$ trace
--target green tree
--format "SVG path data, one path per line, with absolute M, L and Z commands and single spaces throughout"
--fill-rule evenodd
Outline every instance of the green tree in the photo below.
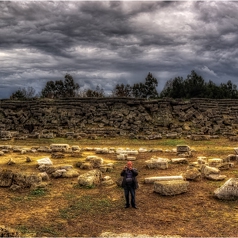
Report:
M 112 96 L 115 97 L 131 97 L 132 91 L 132 89 L 130 85 L 128 83 L 127 85 L 121 84 L 117 84 L 113 90 L 112 91 Z
M 205 83 L 204 79 L 200 76 L 193 70 L 192 70 L 190 75 L 188 75 L 186 80 L 184 81 L 184 85 L 185 97 L 187 98 L 200 97 L 204 97 Z
M 173 79 L 171 79 L 168 81 L 166 83 L 163 90 L 161 91 L 160 96 L 163 97 L 181 98 L 184 98 L 185 96 L 185 94 L 184 81 L 182 77 L 176 77 Z
M 23 100 L 30 99 L 36 97 L 37 97 L 35 89 L 32 87 L 28 87 L 26 88 L 20 88 L 10 96 L 10 99 L 17 100 Z
M 10 97 L 11 100 L 25 100 L 26 98 L 22 90 L 20 89 L 19 88 L 16 92 L 12 93 L 12 95 Z
M 145 83 L 137 83 L 133 85 L 132 90 L 132 95 L 137 98 L 148 98 L 146 99 L 152 98 L 156 98 L 159 96 L 156 87 L 158 86 L 158 82 L 156 78 L 154 78 L 152 74 L 151 75 L 150 71 L 145 79 Z
M 75 83 L 73 78 L 70 74 L 66 74 L 65 76 L 64 85 L 64 96 L 67 97 L 75 97 L 80 87 L 79 84 Z
M 53 81 L 48 81 L 45 86 L 42 90 L 41 93 L 41 97 L 46 98 L 54 98 L 56 95 L 56 89 L 55 82 Z
M 156 87 L 158 86 L 158 82 L 156 78 L 154 78 L 152 74 L 149 72 L 145 80 L 146 93 L 145 97 L 148 98 L 156 98 L 158 97 L 158 93 Z
M 104 91 L 104 90 L 97 85 L 95 90 L 93 90 L 89 89 L 84 91 L 83 96 L 86 97 L 94 97 L 101 98 L 105 96 Z
M 64 81 L 60 80 L 53 82 L 55 81 L 48 81 L 45 86 L 42 90 L 41 92 L 41 96 L 44 98 L 57 98 L 74 97 L 76 96 L 78 91 L 80 87 L 77 83 L 75 83 L 73 78 L 70 74 L 66 74 L 65 77 Z

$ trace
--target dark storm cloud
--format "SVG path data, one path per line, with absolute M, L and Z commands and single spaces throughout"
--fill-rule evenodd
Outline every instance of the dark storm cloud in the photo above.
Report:
M 88 88 L 94 89 L 97 85 L 103 87 L 105 91 L 109 93 L 117 83 L 132 84 L 143 81 L 150 71 L 159 81 L 159 91 L 166 81 L 176 76 L 186 77 L 193 69 L 202 75 L 206 81 L 210 79 L 217 83 L 226 82 L 230 80 L 237 84 L 238 62 L 237 54 L 238 30 L 237 2 L 198 2 L 194 1 L 182 2 L 173 2 L 149 1 L 136 2 L 99 1 L 93 2 L 89 1 L 49 2 L 40 1 L 33 2 L 8 1 L 0 3 L 1 14 L 0 19 L 0 98 L 9 97 L 11 93 L 20 87 L 31 86 L 40 91 L 47 81 L 63 79 L 66 73 L 70 73 L 83 89 Z

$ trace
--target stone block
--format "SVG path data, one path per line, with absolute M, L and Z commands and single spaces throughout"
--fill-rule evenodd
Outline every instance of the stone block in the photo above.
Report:
M 171 159 L 172 164 L 173 163 L 180 164 L 188 164 L 188 160 L 185 158 L 175 158 Z
M 146 165 L 149 169 L 155 169 L 153 168 L 162 169 L 168 169 L 168 166 L 169 160 L 165 158 L 152 158 L 149 160 L 145 161 Z
M 183 176 L 179 175 L 181 176 L 158 176 L 145 178 L 144 181 L 146 184 L 154 183 L 156 181 L 163 181 L 178 180 L 184 180 Z
M 86 162 L 90 162 L 92 164 L 93 168 L 99 168 L 103 163 L 104 162 L 102 158 L 101 157 L 93 156 L 89 156 L 86 158 Z
M 169 181 L 155 181 L 154 184 L 154 191 L 162 195 L 169 196 L 176 195 L 187 192 L 188 191 L 188 187 L 189 183 L 188 181 L 180 180 L 171 180 Z
M 14 173 L 13 175 L 13 172 L 10 170 L 1 170 L 0 173 L 0 187 L 10 187 L 12 183 Z
M 101 171 L 96 169 L 97 170 L 92 170 L 86 173 L 79 176 L 78 179 L 78 184 L 81 186 L 85 186 L 90 187 L 95 185 L 96 186 L 100 184 L 101 183 L 102 173 Z
M 47 157 L 37 160 L 37 162 L 39 166 L 42 165 L 53 165 L 52 161 Z
M 126 160 L 127 158 L 127 154 L 118 154 L 117 157 L 118 160 Z
M 195 168 L 191 168 L 187 169 L 183 175 L 183 176 L 186 180 L 190 180 L 197 181 L 201 180 L 201 174 L 198 169 L 194 167 Z
M 238 199 L 238 178 L 230 178 L 229 180 L 225 182 L 222 186 L 214 191 L 214 196 L 220 199 L 229 200 L 231 200 Z
M 177 145 L 177 152 L 179 153 L 190 152 L 191 150 L 189 146 L 187 145 Z
M 211 158 L 213 159 L 208 159 L 208 165 L 212 167 L 218 167 L 223 164 L 223 160 L 219 158 Z

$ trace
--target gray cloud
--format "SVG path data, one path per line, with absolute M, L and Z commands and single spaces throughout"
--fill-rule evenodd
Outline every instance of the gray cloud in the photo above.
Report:
M 43 88 L 47 81 L 63 79 L 66 73 L 70 73 L 83 89 L 94 88 L 99 85 L 109 94 L 117 83 L 132 84 L 143 81 L 150 71 L 159 81 L 158 91 L 162 89 L 166 81 L 177 76 L 186 77 L 193 69 L 207 80 L 212 80 L 217 83 L 231 81 L 238 84 L 237 76 L 238 70 L 238 40 L 238 18 L 237 14 L 238 2 L 217 1 L 211 2 L 200 1 L 176 2 L 144 1 L 140 2 L 92 1 L 46 2 L 42 1 L 36 2 L 7 1 L 0 3 L 1 14 L 0 19 L 0 98 L 8 98 L 11 93 L 22 87 L 32 86 L 39 91 Z

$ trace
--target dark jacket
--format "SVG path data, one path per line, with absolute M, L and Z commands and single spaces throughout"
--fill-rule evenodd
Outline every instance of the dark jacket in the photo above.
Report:
M 138 182 L 136 177 L 138 174 L 137 170 L 134 168 L 133 167 L 131 171 L 133 176 L 132 179 L 132 185 L 134 188 L 135 189 L 139 188 L 138 187 Z M 123 169 L 121 173 L 121 176 L 123 176 L 122 185 L 123 189 L 126 185 L 126 170 L 128 170 L 128 167 L 127 169 Z

